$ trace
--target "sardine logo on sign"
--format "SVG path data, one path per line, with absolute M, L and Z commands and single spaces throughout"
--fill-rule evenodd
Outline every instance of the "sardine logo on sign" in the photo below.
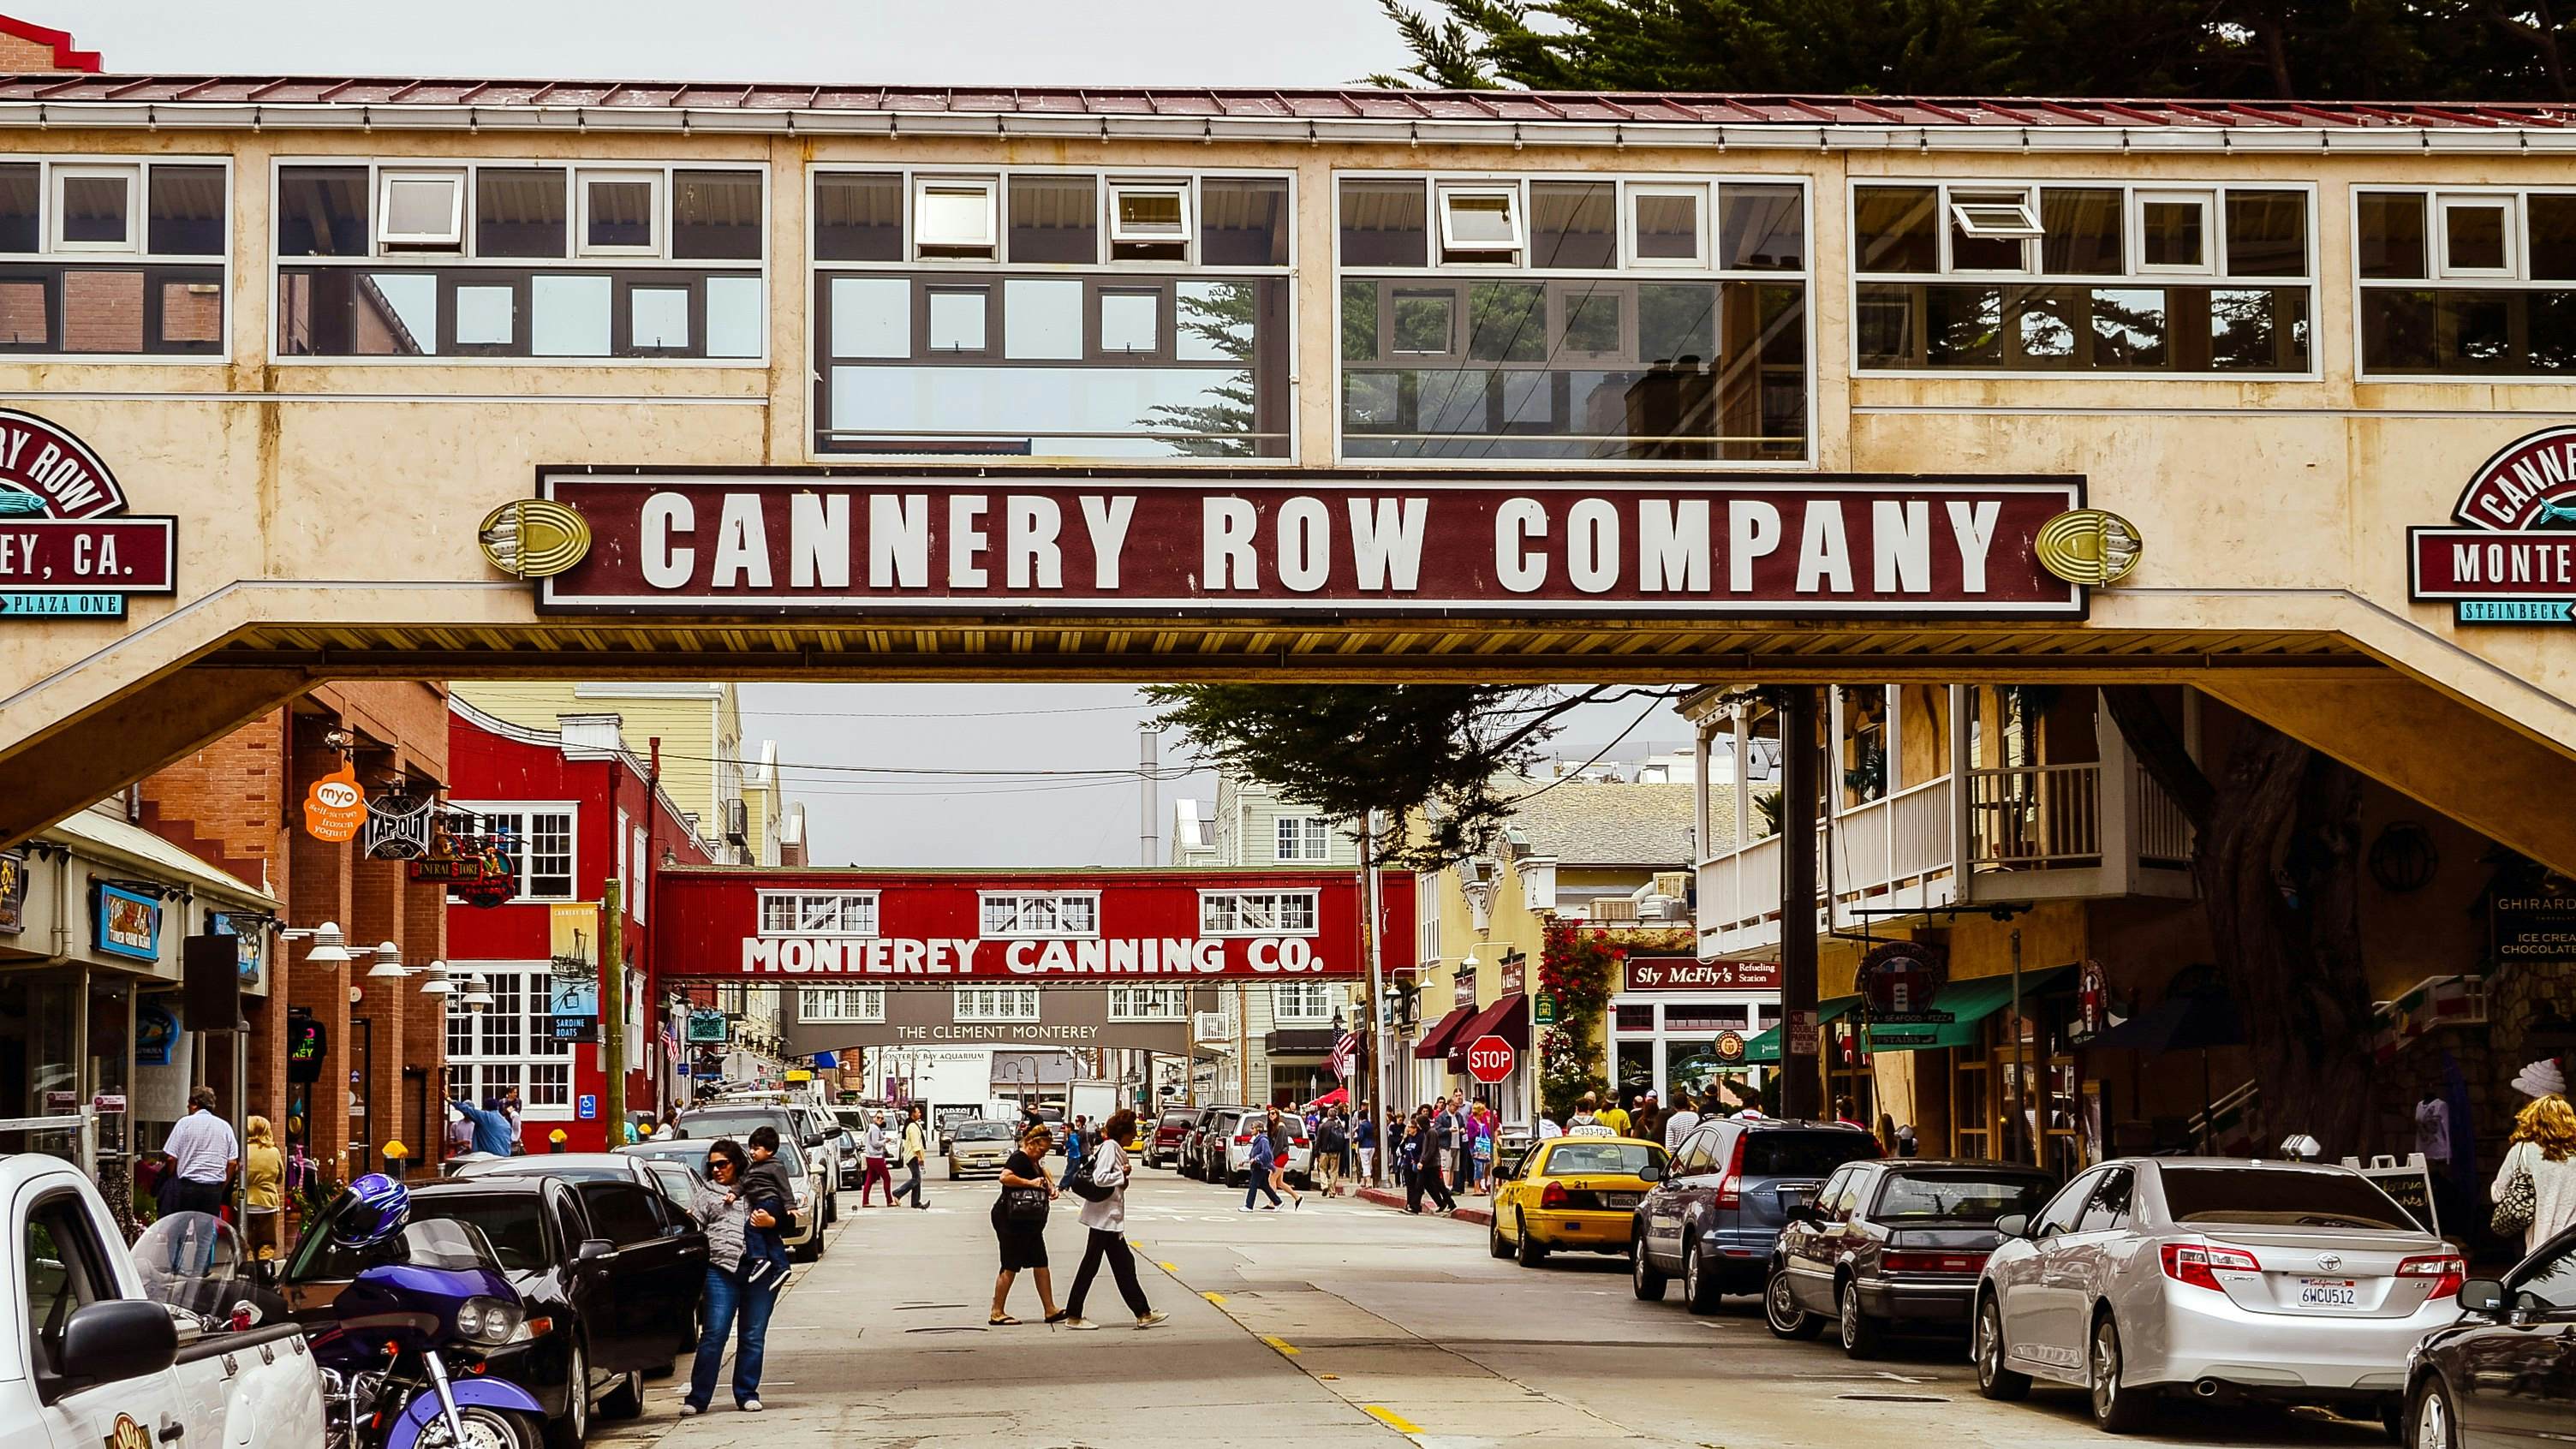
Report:
M 2454 519 L 2466 527 L 2410 529 L 2410 597 L 2419 602 L 2451 602 L 2458 624 L 2576 624 L 2576 427 L 2559 427 L 2525 435 L 2489 458 L 2475 473 L 2454 507 Z
M 175 591 L 175 519 L 129 516 L 125 494 L 107 467 L 86 444 L 49 421 L 24 412 L 0 408 L 0 620 L 79 617 L 123 619 L 130 595 Z

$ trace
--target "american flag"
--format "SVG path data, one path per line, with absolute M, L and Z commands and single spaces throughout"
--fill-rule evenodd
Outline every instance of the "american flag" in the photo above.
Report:
M 1359 1045 L 1359 1038 L 1356 1031 L 1346 1031 L 1336 1041 L 1330 1054 L 1329 1063 L 1336 1076 L 1345 1081 L 1349 1080 Z

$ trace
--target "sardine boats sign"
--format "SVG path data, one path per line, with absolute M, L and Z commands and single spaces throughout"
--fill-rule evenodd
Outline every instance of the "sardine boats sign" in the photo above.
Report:
M 24 412 L 0 408 L 0 620 L 51 617 L 123 617 L 129 594 L 174 592 L 175 519 L 124 516 L 128 500 L 110 471 L 86 445 L 58 425 Z
M 1709 475 L 1563 480 L 1506 475 L 1108 470 L 1011 474 L 951 467 L 895 470 L 541 470 L 538 495 L 577 511 L 593 540 L 580 560 L 540 582 L 540 608 L 565 613 L 1091 612 L 1745 616 L 2082 617 L 2085 592 L 2042 569 L 2033 542 L 2050 518 L 2083 505 L 2081 478 Z
M 2467 528 L 2410 528 L 2410 596 L 2418 602 L 2452 602 L 2460 624 L 2576 623 L 2576 427 L 2559 427 L 2527 435 L 2507 446 L 2480 467 L 2458 500 L 2453 517 Z

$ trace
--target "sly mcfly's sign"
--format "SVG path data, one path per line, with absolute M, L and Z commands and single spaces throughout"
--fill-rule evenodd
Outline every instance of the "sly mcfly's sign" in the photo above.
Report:
M 2527 435 L 2504 448 L 2478 469 L 2456 504 L 2453 517 L 2466 527 L 2409 529 L 2411 597 L 2420 602 L 2453 602 L 2460 624 L 2576 623 L 2576 427 L 2559 427 Z
M 109 470 L 86 445 L 53 423 L 24 412 L 0 408 L 0 620 L 52 617 L 124 617 L 128 594 L 173 592 L 175 569 L 175 521 L 167 517 L 126 517 L 126 497 Z
M 1083 470 L 998 476 L 968 467 L 882 471 L 543 470 L 539 498 L 572 509 L 591 537 L 586 553 L 540 582 L 540 608 L 565 613 L 687 612 L 766 615 L 1021 610 L 1563 615 L 2081 617 L 2084 592 L 2041 568 L 2033 542 L 2050 519 L 2083 504 L 2080 478 L 1710 475 L 1570 480 L 1512 475 Z

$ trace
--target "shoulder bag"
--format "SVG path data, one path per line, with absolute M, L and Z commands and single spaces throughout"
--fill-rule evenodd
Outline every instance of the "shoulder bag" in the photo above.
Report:
M 1082 1200 L 1090 1202 L 1105 1201 L 1113 1195 L 1114 1189 L 1099 1183 L 1095 1177 L 1099 1161 L 1109 1151 L 1105 1145 L 1090 1158 L 1068 1169 L 1061 1186 Z
M 2528 1167 L 2518 1167 L 2497 1201 L 2490 1223 L 2491 1230 L 2499 1236 L 2515 1237 L 2524 1234 L 2536 1217 L 2536 1190 Z
M 1050 1213 L 1050 1199 L 1045 1189 L 1037 1187 L 1005 1186 L 1001 1195 L 1002 1214 L 1005 1220 L 1020 1223 L 1043 1223 Z

